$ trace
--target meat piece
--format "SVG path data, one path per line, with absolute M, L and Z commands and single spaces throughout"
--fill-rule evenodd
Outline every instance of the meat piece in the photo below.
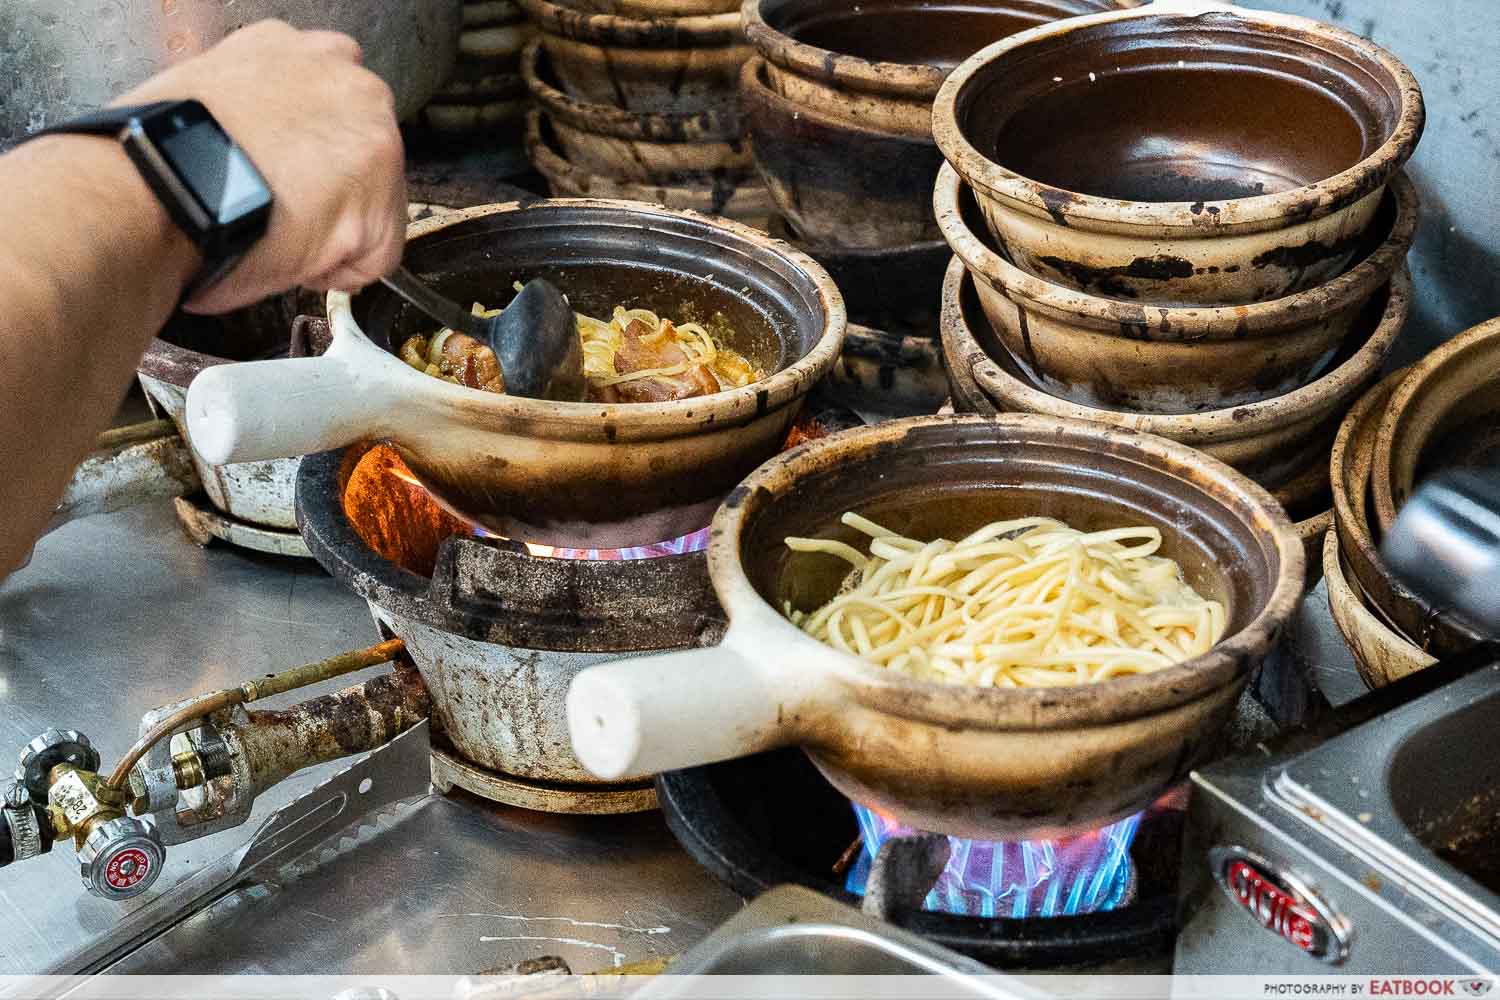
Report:
M 621 383 L 592 390 L 591 397 L 600 402 L 655 402 L 683 399 L 720 392 L 716 378 L 705 365 L 697 364 L 681 374 L 673 376 L 654 376 Z M 678 366 L 690 359 L 675 339 L 675 332 L 670 323 L 664 323 L 660 336 L 637 318 L 627 325 L 621 345 L 614 358 L 616 372 L 622 375 L 645 370 Z
M 505 393 L 504 382 L 496 356 L 489 346 L 467 335 L 453 331 L 441 341 L 437 357 L 429 357 L 430 361 L 437 365 L 441 377 L 468 387 L 498 393 Z

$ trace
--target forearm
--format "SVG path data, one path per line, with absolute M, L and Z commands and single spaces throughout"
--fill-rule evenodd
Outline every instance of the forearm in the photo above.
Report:
M 0 575 L 18 562 L 45 526 L 71 472 L 118 405 L 142 352 L 170 315 L 198 263 L 197 252 L 169 218 L 117 143 L 88 137 L 48 137 L 23 146 L 0 158 L 0 231 L 7 235 L 0 247 L 0 352 L 0 394 L 8 422 L 0 449 Z

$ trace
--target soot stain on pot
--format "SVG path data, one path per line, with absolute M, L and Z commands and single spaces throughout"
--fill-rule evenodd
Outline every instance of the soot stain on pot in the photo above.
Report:
M 1053 256 L 1039 257 L 1040 263 L 1064 275 L 1083 290 L 1116 297 L 1134 299 L 1139 297 L 1138 290 L 1126 280 L 1166 282 L 1194 276 L 1194 265 L 1186 259 L 1168 254 L 1159 254 L 1151 257 L 1136 257 L 1127 265 L 1094 266 Z
M 1063 210 L 1067 206 L 1073 203 L 1076 199 L 1073 193 L 1053 188 L 1041 187 L 1038 192 L 1047 212 L 1058 225 L 1069 228 L 1070 224 Z
M 1252 259 L 1251 266 L 1257 268 L 1275 267 L 1298 272 L 1332 259 L 1355 252 L 1364 240 L 1363 234 L 1355 234 L 1330 243 L 1314 240 L 1295 247 L 1277 247 L 1262 253 Z

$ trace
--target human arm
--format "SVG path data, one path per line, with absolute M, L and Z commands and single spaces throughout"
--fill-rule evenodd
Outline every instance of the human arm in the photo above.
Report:
M 83 136 L 46 136 L 0 157 L 0 411 L 0 511 L 0 573 L 16 564 L 45 526 L 69 474 L 120 401 L 142 352 L 170 315 L 201 262 L 197 251 L 172 222 L 116 141 Z M 405 201 L 401 146 L 390 90 L 359 64 L 358 46 L 345 36 L 264 22 L 236 32 L 218 46 L 155 77 L 119 100 L 124 105 L 192 97 L 204 103 L 265 176 L 276 200 L 266 234 L 229 275 L 187 304 L 192 311 L 226 312 L 296 286 L 358 288 L 375 280 L 397 264 L 404 235 Z

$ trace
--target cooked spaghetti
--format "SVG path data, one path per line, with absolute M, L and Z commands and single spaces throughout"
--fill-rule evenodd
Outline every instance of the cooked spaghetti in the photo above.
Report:
M 1033 517 L 991 523 L 956 542 L 945 539 L 925 542 L 903 537 L 851 512 L 842 522 L 869 537 L 868 555 L 841 541 L 790 537 L 785 544 L 794 551 L 824 553 L 846 560 L 854 567 L 837 596 L 810 614 L 785 607 L 786 615 L 807 633 L 836 648 L 883 667 L 921 679 L 979 686 L 1032 687 L 1079 685 L 1158 670 L 1208 651 L 1226 630 L 1224 606 L 1194 592 L 1175 561 L 1157 555 L 1162 537 L 1156 528 L 1140 526 L 1083 533 L 1051 518 Z
M 706 395 L 751 384 L 765 376 L 742 355 L 726 346 L 696 321 L 676 324 L 649 310 L 616 306 L 609 321 L 574 313 L 583 351 L 583 364 L 592 402 L 654 402 Z M 413 367 L 445 380 L 491 391 L 504 392 L 503 379 L 481 380 L 474 372 L 494 362 L 494 354 L 484 345 L 446 329 L 428 337 L 410 337 L 402 347 L 400 356 Z M 474 303 L 473 314 L 489 318 L 500 311 Z M 444 358 L 444 349 L 455 358 Z M 457 358 L 460 349 L 467 354 Z

